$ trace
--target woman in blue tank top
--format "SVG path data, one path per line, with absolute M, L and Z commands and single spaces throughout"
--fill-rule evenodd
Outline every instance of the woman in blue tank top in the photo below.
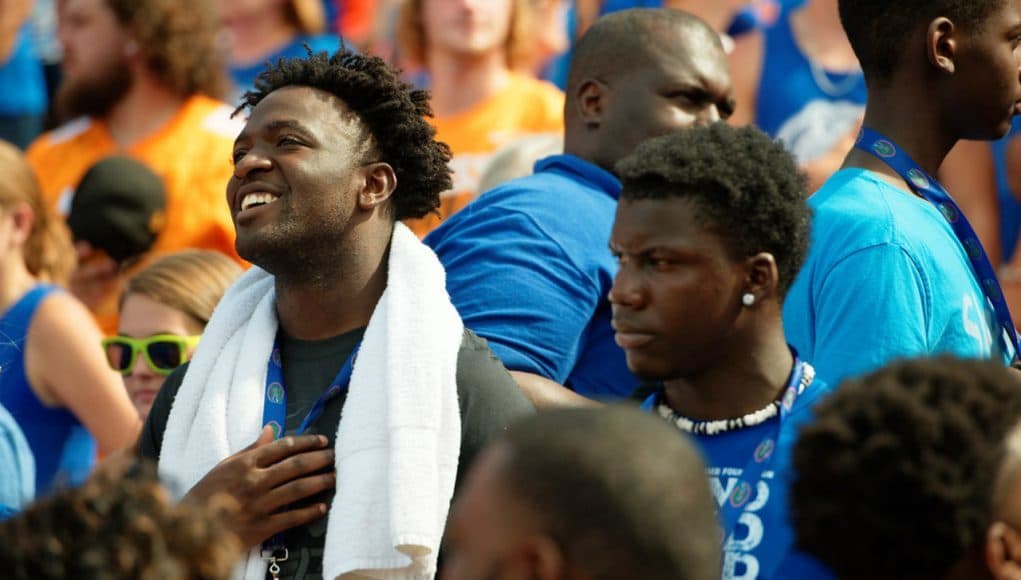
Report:
M 781 139 L 809 177 L 809 192 L 813 191 L 841 165 L 844 157 L 853 145 L 864 109 L 866 94 L 864 77 L 840 23 L 836 0 L 809 0 L 795 9 L 787 9 L 773 26 L 761 32 L 749 34 L 738 40 L 730 56 L 737 107 L 730 121 L 736 124 L 754 123 L 773 138 Z
M 14 417 L 28 442 L 36 463 L 35 494 L 42 495 L 55 484 L 81 482 L 95 461 L 97 442 L 99 453 L 108 454 L 133 443 L 142 425 L 115 372 L 109 369 L 99 343 L 101 334 L 84 305 L 55 285 L 66 281 L 75 264 L 66 227 L 45 209 L 35 177 L 17 148 L 0 140 L 0 222 L 0 403 Z

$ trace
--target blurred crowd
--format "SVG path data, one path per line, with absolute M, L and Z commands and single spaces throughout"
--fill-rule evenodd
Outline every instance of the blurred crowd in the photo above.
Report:
M 1013 313 L 1021 312 L 1021 3 L 1014 0 L 912 0 L 898 7 L 876 0 L 0 0 L 0 417 L 0 522 L 0 576 L 19 578 L 307 578 L 319 577 L 612 579 L 1021 578 L 1021 387 Z

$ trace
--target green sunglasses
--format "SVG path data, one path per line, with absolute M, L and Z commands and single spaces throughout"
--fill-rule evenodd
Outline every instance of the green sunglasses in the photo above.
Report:
M 166 376 L 187 360 L 188 350 L 196 346 L 201 335 L 187 336 L 160 334 L 144 338 L 135 338 L 124 336 L 116 336 L 105 338 L 102 342 L 108 362 L 113 369 L 124 375 L 130 374 L 136 363 L 139 351 L 144 354 L 144 358 L 151 369 L 159 375 Z

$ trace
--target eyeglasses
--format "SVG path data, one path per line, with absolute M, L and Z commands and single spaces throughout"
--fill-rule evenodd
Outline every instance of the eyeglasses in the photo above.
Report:
M 166 376 L 187 360 L 188 350 L 196 346 L 201 335 L 187 336 L 161 334 L 143 338 L 135 338 L 123 336 L 108 337 L 102 340 L 108 363 L 113 369 L 124 375 L 130 374 L 135 366 L 139 352 L 142 352 L 147 363 L 152 370 L 159 375 Z

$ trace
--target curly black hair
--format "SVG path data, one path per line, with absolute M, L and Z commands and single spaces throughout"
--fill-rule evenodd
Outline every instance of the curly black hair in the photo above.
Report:
M 242 542 L 226 523 L 226 516 L 238 506 L 219 496 L 209 505 L 174 501 L 169 491 L 159 483 L 155 464 L 145 463 L 123 470 L 104 466 L 80 487 L 64 489 L 34 503 L 12 519 L 0 524 L 0 567 L 3 577 L 11 580 L 85 578 L 100 580 L 188 578 L 195 580 L 227 580 L 242 552 Z
M 940 578 L 970 551 L 980 547 L 991 520 L 996 479 L 1005 459 L 1007 437 L 1021 419 L 1021 383 L 1003 366 L 989 361 L 966 361 L 945 357 L 898 362 L 862 378 L 846 382 L 816 408 L 816 420 L 802 429 L 792 458 L 796 475 L 791 488 L 791 515 L 800 548 L 822 560 L 838 577 L 877 578 Z
M 287 86 L 305 86 L 333 94 L 341 100 L 368 128 L 381 159 L 393 167 L 397 180 L 397 187 L 391 198 L 395 219 L 418 218 L 436 210 L 440 204 L 440 193 L 452 188 L 451 153 L 449 146 L 435 140 L 436 131 L 425 119 L 432 116 L 428 91 L 415 89 L 400 79 L 398 71 L 378 57 L 357 53 L 342 46 L 332 57 L 325 52 L 314 53 L 307 46 L 308 58 L 280 58 L 258 76 L 254 90 L 246 92 L 235 114 L 255 107 L 270 93 Z
M 811 212 L 807 205 L 806 179 L 789 153 L 754 126 L 736 128 L 723 123 L 715 123 L 708 126 L 696 127 L 654 138 L 640 144 L 632 154 L 619 162 L 616 170 L 623 183 L 622 200 L 685 198 L 693 201 L 700 212 L 717 227 L 713 228 L 724 240 L 734 258 L 748 257 L 764 251 L 771 253 L 776 260 L 780 277 L 779 294 L 783 297 L 803 264 L 808 249 Z
M 888 80 L 892 75 L 898 63 L 898 57 L 906 52 L 905 44 L 915 30 L 926 27 L 933 19 L 942 16 L 949 18 L 960 28 L 966 31 L 980 31 L 991 14 L 1004 4 L 1003 0 L 839 0 L 838 5 L 842 24 L 867 79 Z

